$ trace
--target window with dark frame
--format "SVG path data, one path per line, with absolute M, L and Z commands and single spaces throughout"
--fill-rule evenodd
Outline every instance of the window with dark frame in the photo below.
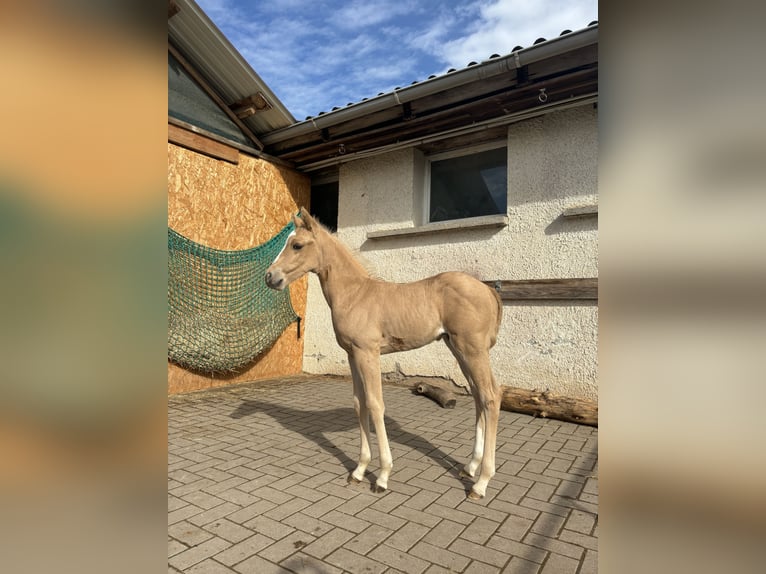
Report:
M 500 214 L 504 215 L 507 210 L 507 147 L 502 146 L 458 155 L 454 154 L 442 154 L 429 158 L 428 167 L 427 212 L 428 222 L 437 222 Z

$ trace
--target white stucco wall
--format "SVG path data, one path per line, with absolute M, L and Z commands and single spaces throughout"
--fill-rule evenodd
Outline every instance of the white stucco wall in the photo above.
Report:
M 449 270 L 463 270 L 483 280 L 598 277 L 596 217 L 564 221 L 560 215 L 565 208 L 597 203 L 597 113 L 590 105 L 514 124 L 508 127 L 508 227 L 491 229 L 465 229 L 425 235 L 368 239 L 367 232 L 418 225 L 422 198 L 422 154 L 413 148 L 344 164 L 340 167 L 338 236 L 347 246 L 358 250 L 382 279 L 398 282 L 411 281 Z M 499 340 L 492 352 L 494 374 L 501 384 L 548 390 L 565 396 L 597 399 L 597 306 L 593 304 L 506 302 Z M 330 315 L 315 275 L 309 285 L 303 367 L 306 372 L 348 374 L 349 369 L 345 353 L 335 344 Z M 382 372 L 400 371 L 407 375 L 447 376 L 459 384 L 466 384 L 456 362 L 442 342 L 417 350 L 382 357 Z

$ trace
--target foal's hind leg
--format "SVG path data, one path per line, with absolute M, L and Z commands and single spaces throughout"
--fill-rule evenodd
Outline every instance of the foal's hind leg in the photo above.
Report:
M 482 409 L 478 399 L 477 393 L 473 392 L 474 396 L 476 417 L 474 446 L 471 460 L 465 466 L 460 472 L 460 477 L 474 478 L 476 471 L 479 467 L 483 458 L 485 429 L 485 421 L 484 410 Z M 472 389 L 474 385 L 471 380 L 469 383 Z
M 484 420 L 483 437 L 479 436 L 479 425 L 477 425 L 477 433 L 476 440 L 477 446 L 483 438 L 483 452 L 481 458 L 480 474 L 468 497 L 475 499 L 484 498 L 489 480 L 495 475 L 495 461 L 496 439 L 500 407 L 500 393 L 492 375 L 487 352 L 486 357 L 478 359 L 471 368 L 475 373 L 479 372 L 483 373 L 475 377 L 476 409 L 481 411 L 481 416 Z M 470 464 L 475 464 L 473 459 Z
M 474 477 L 476 470 L 480 468 L 479 477 L 469 494 L 471 499 L 479 499 L 485 496 L 488 483 L 495 473 L 495 460 L 496 438 L 500 406 L 500 393 L 491 371 L 489 359 L 489 350 L 462 338 L 453 335 L 448 341 L 448 346 L 455 356 L 471 388 L 476 408 L 476 433 L 472 458 L 460 475 Z

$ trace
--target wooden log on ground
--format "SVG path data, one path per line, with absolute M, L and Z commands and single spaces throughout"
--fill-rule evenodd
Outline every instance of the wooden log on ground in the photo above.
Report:
M 501 408 L 506 411 L 517 412 L 545 418 L 549 418 L 598 427 L 598 403 L 594 401 L 558 396 L 548 392 L 507 386 L 502 386 L 502 393 Z
M 456 396 L 449 390 L 421 382 L 414 387 L 414 392 L 417 394 L 426 396 L 433 400 L 443 408 L 454 408 L 456 404 Z

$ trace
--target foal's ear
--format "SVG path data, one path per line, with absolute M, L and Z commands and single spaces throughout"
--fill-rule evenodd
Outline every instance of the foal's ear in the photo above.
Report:
M 307 230 L 312 231 L 312 228 L 316 222 L 305 207 L 301 207 L 299 214 L 300 214 L 301 226 L 305 227 Z M 297 222 L 295 226 L 298 226 Z

